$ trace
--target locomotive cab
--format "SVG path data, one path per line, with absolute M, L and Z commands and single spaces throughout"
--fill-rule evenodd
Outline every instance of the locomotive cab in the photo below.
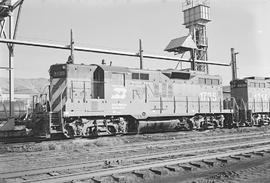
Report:
M 92 66 L 80 64 L 56 64 L 51 66 L 49 71 L 50 75 L 50 90 L 49 94 L 50 106 L 50 134 L 56 134 L 65 132 L 71 129 L 66 129 L 68 123 L 77 119 L 79 115 L 81 110 L 85 110 L 85 105 L 93 98 L 92 91 L 93 72 L 97 66 Z

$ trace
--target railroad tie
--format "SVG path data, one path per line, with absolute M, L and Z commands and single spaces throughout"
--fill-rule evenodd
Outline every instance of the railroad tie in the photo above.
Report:
M 241 154 L 239 155 L 247 158 L 251 158 L 251 154 Z
M 158 175 L 162 175 L 162 171 L 156 168 L 150 168 L 149 170 Z
M 164 175 L 169 174 L 169 172 L 168 167 L 167 169 L 164 165 L 164 167 L 158 167 L 154 168 L 154 167 L 149 169 L 149 170 L 158 175 Z
M 133 171 L 132 173 L 141 178 L 144 178 L 145 177 L 144 173 L 143 173 L 139 171 Z
M 192 171 L 193 168 L 192 167 L 185 164 L 180 164 L 178 165 L 186 171 Z
M 200 168 L 202 167 L 202 165 L 198 163 L 193 162 L 189 162 L 189 164 L 195 167 Z
M 223 163 L 228 163 L 228 159 L 222 158 L 217 158 L 215 159 Z
M 92 180 L 96 183 L 102 183 L 103 181 L 101 177 L 92 177 Z
M 120 182 L 127 182 L 126 177 L 121 175 L 115 174 L 111 175 L 111 176 L 115 181 Z
M 208 165 L 213 167 L 214 165 L 214 161 L 204 160 L 202 160 L 202 162 Z
M 238 156 L 236 156 L 230 155 L 232 156 L 228 156 L 231 158 L 236 160 L 240 160 L 242 159 Z
M 168 165 L 164 167 L 166 168 L 170 171 L 172 171 L 176 172 L 177 171 L 177 167 L 173 166 L 171 166 Z
M 255 155 L 264 156 L 264 152 L 251 152 Z

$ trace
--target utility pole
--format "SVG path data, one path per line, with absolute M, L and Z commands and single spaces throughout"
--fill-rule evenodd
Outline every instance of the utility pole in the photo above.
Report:
M 14 117 L 14 68 L 14 49 L 13 44 L 9 44 L 8 48 L 9 52 L 9 116 L 10 118 Z M 14 33 L 14 23 L 13 12 L 12 9 L 9 13 L 9 39 L 13 39 Z
M 70 45 L 68 46 L 70 50 L 70 55 L 69 55 L 67 63 L 70 64 L 74 64 L 74 46 L 73 33 L 71 28 L 70 35 Z
M 71 38 L 70 42 L 71 40 L 70 44 L 71 50 L 70 49 L 71 53 L 70 54 L 72 63 L 74 63 L 74 44 L 73 35 L 72 28 L 70 32 L 71 36 Z
M 140 69 L 143 69 L 143 55 L 142 42 L 140 38 L 139 40 L 139 49 L 140 63 Z
M 239 52 L 235 52 L 235 49 L 233 48 L 231 48 L 231 61 L 232 75 L 232 79 L 233 81 L 237 79 L 237 70 L 236 59 L 236 55 L 240 53 Z

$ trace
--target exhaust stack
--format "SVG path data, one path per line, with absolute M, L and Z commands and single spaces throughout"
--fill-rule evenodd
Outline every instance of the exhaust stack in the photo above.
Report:
M 240 53 L 239 52 L 235 52 L 235 49 L 233 48 L 231 48 L 231 60 L 232 74 L 232 81 L 236 80 L 237 78 L 237 72 L 236 59 L 236 55 Z

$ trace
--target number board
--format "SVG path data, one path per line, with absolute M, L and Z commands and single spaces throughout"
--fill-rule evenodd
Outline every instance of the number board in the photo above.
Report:
M 66 76 L 66 66 L 64 65 L 55 65 L 51 67 L 50 72 L 50 76 L 53 78 L 65 78 Z

